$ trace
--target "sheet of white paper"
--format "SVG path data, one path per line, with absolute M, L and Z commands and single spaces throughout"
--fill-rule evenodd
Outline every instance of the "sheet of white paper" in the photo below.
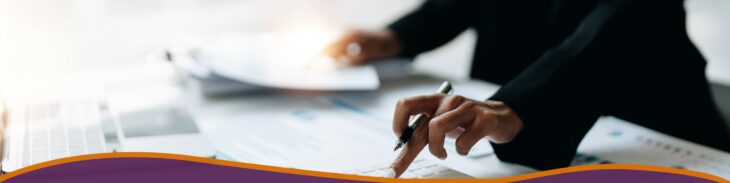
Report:
M 644 164 L 687 169 L 711 174 L 726 178 L 730 178 L 730 154 L 694 143 L 657 132 L 647 128 L 613 117 L 602 117 L 588 133 L 579 147 L 577 151 L 585 156 L 592 157 L 594 162 L 606 161 L 613 163 Z
M 229 34 L 210 40 L 199 46 L 194 53 L 196 59 L 204 60 L 215 73 L 244 82 L 268 87 L 309 90 L 373 90 L 378 88 L 379 82 L 377 73 L 373 66 L 343 67 L 338 66 L 334 60 L 321 54 L 326 45 L 321 44 L 327 38 L 313 39 L 295 39 L 299 37 L 315 37 L 320 34 L 306 35 L 297 35 L 293 37 L 285 33 L 268 32 L 265 33 Z
M 247 107 L 203 120 L 201 126 L 205 134 L 209 136 L 217 149 L 234 160 L 240 161 L 327 171 L 338 171 L 343 169 L 360 167 L 364 165 L 371 165 L 375 162 L 390 162 L 398 153 L 391 151 L 396 139 L 391 130 L 392 108 L 398 97 L 390 94 L 409 96 L 433 92 L 440 82 L 414 82 L 410 84 L 424 87 L 402 87 L 390 88 L 377 94 L 366 92 L 357 92 L 333 96 L 329 95 L 299 98 L 292 96 L 270 96 L 276 98 L 266 100 L 262 97 L 257 97 L 257 101 L 246 101 L 256 103 L 255 107 Z M 472 149 L 469 157 L 480 157 L 493 152 L 487 141 L 480 141 L 479 145 Z M 453 150 L 453 138 L 445 143 L 446 149 Z M 371 105 L 372 100 L 387 106 L 385 111 L 379 109 L 382 105 Z M 466 93 L 468 87 L 463 87 L 457 90 Z M 389 97 L 379 95 L 386 93 Z M 423 156 L 428 157 L 427 151 Z M 451 158 L 460 158 L 458 155 Z
M 387 130 L 390 125 L 374 123 L 366 117 L 355 115 L 332 104 L 324 97 L 315 97 L 310 99 L 279 101 L 264 105 L 281 106 L 287 106 L 286 109 L 254 109 L 238 113 L 232 116 L 210 119 L 201 125 L 203 131 L 211 140 L 219 151 L 237 161 L 300 168 L 315 166 L 311 164 L 304 164 L 316 160 L 320 161 L 315 165 L 331 167 L 342 167 L 369 164 L 368 159 L 386 159 L 393 158 L 386 155 L 394 155 L 391 145 L 395 142 Z M 335 159 L 339 161 L 328 161 Z
M 256 64 L 251 65 L 235 60 L 214 60 L 211 65 L 214 71 L 220 75 L 244 82 L 269 87 L 289 89 L 316 90 L 373 90 L 378 88 L 379 82 L 375 69 L 371 66 L 364 66 L 345 68 L 327 70 L 303 69 L 292 67 L 270 67 Z

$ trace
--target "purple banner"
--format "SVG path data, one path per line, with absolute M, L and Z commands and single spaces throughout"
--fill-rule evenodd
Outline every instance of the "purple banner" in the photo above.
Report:
M 4 175 L 12 177 L 4 181 L 9 183 L 36 182 L 73 183 L 134 183 L 157 182 L 174 182 L 178 183 L 197 182 L 208 182 L 212 183 L 227 182 L 355 182 L 364 182 L 353 176 L 342 176 L 346 178 L 330 178 L 314 176 L 274 172 L 213 164 L 191 161 L 160 158 L 138 157 L 118 157 L 77 161 L 50 166 L 17 175 Z M 716 182 L 700 177 L 678 174 L 638 170 L 585 170 L 583 171 L 572 172 L 550 175 L 517 181 L 523 183 L 561 183 L 582 182 L 603 183 L 614 182 L 629 183 L 633 182 L 682 183 L 688 182 L 695 183 L 703 183 Z M 498 182 L 513 181 L 515 178 L 498 178 L 496 179 L 484 179 L 485 183 L 492 181 Z M 392 181 L 395 179 L 374 179 L 385 181 Z M 460 181 L 455 179 L 450 181 Z

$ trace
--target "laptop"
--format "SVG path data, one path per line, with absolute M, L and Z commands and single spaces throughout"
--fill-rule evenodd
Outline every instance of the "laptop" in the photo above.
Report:
M 174 107 L 164 106 L 158 106 L 139 111 L 117 114 L 113 105 L 106 101 L 89 98 L 56 98 L 37 100 L 12 101 L 0 99 L 2 106 L 0 107 L 2 124 L 2 156 L 1 168 L 2 172 L 11 172 L 24 167 L 43 162 L 56 159 L 87 154 L 125 151 L 142 152 L 163 152 L 190 155 L 204 157 L 214 157 L 215 153 L 211 144 L 197 130 L 195 123 L 186 113 Z M 144 132 L 134 131 L 119 121 L 129 124 L 125 119 L 136 120 L 132 122 L 152 124 Z M 186 126 L 180 130 L 174 130 L 180 128 L 168 128 L 171 126 Z M 170 125 L 153 125 L 166 123 Z

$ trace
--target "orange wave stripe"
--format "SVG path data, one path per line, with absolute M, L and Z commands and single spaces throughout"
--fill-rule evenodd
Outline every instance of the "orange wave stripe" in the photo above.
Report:
M 554 175 L 575 172 L 595 170 L 633 170 L 657 172 L 676 174 L 701 178 L 718 182 L 730 182 L 723 178 L 713 175 L 705 173 L 687 170 L 665 167 L 645 165 L 623 164 L 610 164 L 588 165 L 569 167 L 500 178 L 474 179 L 450 179 L 446 178 L 426 179 L 401 179 L 374 177 L 324 172 L 271 166 L 206 158 L 174 154 L 143 152 L 118 152 L 114 153 L 103 153 L 77 156 L 53 160 L 26 167 L 7 174 L 0 177 L 0 182 L 4 181 L 31 171 L 62 164 L 90 160 L 112 158 L 154 158 L 178 160 L 203 163 L 225 166 L 272 172 L 310 176 L 338 179 L 378 182 L 456 182 L 486 182 L 511 182 L 532 179 Z

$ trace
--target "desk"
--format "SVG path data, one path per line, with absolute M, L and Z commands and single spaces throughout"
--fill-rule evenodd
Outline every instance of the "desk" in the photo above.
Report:
M 193 90 L 187 91 L 183 100 L 203 133 L 211 140 L 220 156 L 227 160 L 332 172 L 359 167 L 377 162 L 389 162 L 396 154 L 391 150 L 395 137 L 391 131 L 392 112 L 398 99 L 409 96 L 428 94 L 441 83 L 441 79 L 417 75 L 405 79 L 383 82 L 379 90 L 368 92 L 309 92 L 273 91 L 214 97 L 204 97 Z M 600 163 L 637 163 L 690 169 L 730 178 L 730 154 L 672 137 L 611 117 L 603 117 L 596 123 L 578 148 L 579 155 L 574 160 L 574 165 Z M 158 93 L 164 89 L 176 88 L 178 84 L 170 67 L 162 63 L 143 68 L 136 68 L 108 70 L 97 70 L 74 77 L 78 80 L 57 85 L 77 90 L 70 94 L 83 95 L 76 86 L 92 87 L 95 82 L 108 92 L 118 92 L 128 89 L 145 88 L 153 93 Z M 453 169 L 478 177 L 500 177 L 531 172 L 527 167 L 501 162 L 492 155 L 462 157 L 456 156 L 452 148 L 446 147 L 452 155 L 440 163 Z M 484 99 L 496 92 L 499 86 L 479 81 L 453 81 L 456 94 L 475 99 Z M 134 103 L 143 104 L 152 100 L 159 100 L 160 95 L 143 95 L 136 97 Z M 485 140 L 476 144 L 480 150 L 490 151 L 491 147 Z M 434 158 L 426 152 L 421 157 Z
M 200 127 L 222 154 L 233 160 L 272 165 L 333 172 L 375 162 L 390 161 L 396 154 L 389 149 L 395 138 L 391 133 L 391 121 L 396 101 L 403 97 L 426 94 L 441 83 L 440 79 L 420 76 L 397 81 L 385 82 L 377 92 L 311 93 L 264 92 L 244 95 L 209 98 L 197 96 L 190 106 Z M 702 171 L 730 179 L 730 154 L 722 152 L 669 136 L 611 117 L 603 117 L 588 134 L 579 148 L 579 154 L 573 164 L 618 163 L 635 163 L 675 167 Z M 528 167 L 499 162 L 495 156 L 469 157 L 452 156 L 456 153 L 452 150 L 448 159 L 442 161 L 443 165 L 479 177 L 499 177 L 532 172 Z M 484 82 L 471 80 L 453 82 L 456 94 L 476 99 L 484 99 L 496 92 L 499 86 Z M 477 145 L 490 146 L 484 140 Z M 422 156 L 432 157 L 426 151 Z

